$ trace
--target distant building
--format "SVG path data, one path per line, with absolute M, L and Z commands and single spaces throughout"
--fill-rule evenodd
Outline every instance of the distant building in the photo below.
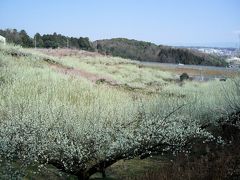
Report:
M 229 64 L 229 68 L 240 68 L 240 58 L 238 57 L 232 57 L 226 60 Z
M 2 44 L 6 45 L 6 38 L 0 35 L 0 43 L 4 43 Z

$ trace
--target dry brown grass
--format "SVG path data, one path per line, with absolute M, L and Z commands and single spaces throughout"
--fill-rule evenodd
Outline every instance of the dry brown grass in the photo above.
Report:
M 233 77 L 239 75 L 239 72 L 233 71 L 216 70 L 212 70 L 206 69 L 202 70 L 186 68 L 182 67 L 175 68 L 159 67 L 157 67 L 163 71 L 165 71 L 172 72 L 172 73 L 180 75 L 181 74 L 185 72 L 186 73 L 190 75 L 191 76 L 197 76 L 201 75 L 206 76 L 222 76 Z
M 78 57 L 82 57 L 91 56 L 89 57 L 104 56 L 96 52 L 91 52 L 82 50 L 72 49 L 63 48 L 55 49 L 44 49 L 38 48 L 40 49 L 35 49 L 38 51 L 44 54 L 57 57 L 63 57 L 67 56 Z
M 188 157 L 184 155 L 179 155 L 171 162 L 166 163 L 162 163 L 162 165 L 159 165 L 158 170 L 150 170 L 145 173 L 139 177 L 140 176 L 133 178 L 129 178 L 129 180 L 170 180 L 193 180 L 191 179 L 197 180 L 206 179 L 213 180 L 232 179 L 236 179 L 236 180 L 240 179 L 240 147 L 238 144 L 238 147 L 234 146 L 224 148 L 216 152 L 203 155 L 199 157 Z

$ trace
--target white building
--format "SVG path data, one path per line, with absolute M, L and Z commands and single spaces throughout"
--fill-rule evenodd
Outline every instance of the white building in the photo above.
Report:
M 0 43 L 4 43 L 2 44 L 6 45 L 6 38 L 0 35 Z

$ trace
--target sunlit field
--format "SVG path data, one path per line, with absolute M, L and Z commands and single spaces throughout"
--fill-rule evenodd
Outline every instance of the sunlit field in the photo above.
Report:
M 158 169 L 160 159 L 168 159 L 170 152 L 188 154 L 192 148 L 187 146 L 194 139 L 200 139 L 206 143 L 211 141 L 222 146 L 226 143 L 221 137 L 213 133 L 212 129 L 218 129 L 220 119 L 227 119 L 230 114 L 237 112 L 240 104 L 239 87 L 240 82 L 238 74 L 234 74 L 225 81 L 213 80 L 204 82 L 190 81 L 180 81 L 177 73 L 161 69 L 142 66 L 136 61 L 115 57 L 99 55 L 92 56 L 88 55 L 55 56 L 33 49 L 24 49 L 18 46 L 9 45 L 5 46 L 0 45 L 0 157 L 1 161 L 0 176 L 6 179 L 13 178 L 40 179 L 46 177 L 47 172 L 52 179 L 77 178 L 96 178 L 99 172 L 114 179 L 125 177 L 134 178 L 136 173 L 128 174 L 126 167 L 130 167 L 137 172 L 143 173 L 147 169 Z M 146 164 L 138 170 L 139 164 Z

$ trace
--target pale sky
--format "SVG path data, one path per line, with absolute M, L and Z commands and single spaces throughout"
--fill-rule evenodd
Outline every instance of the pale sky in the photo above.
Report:
M 38 31 L 40 34 L 57 32 L 67 36 L 72 36 L 76 37 L 85 36 L 90 38 L 90 40 L 105 39 L 120 37 L 153 42 L 159 44 L 182 46 L 196 45 L 203 46 L 231 46 L 236 47 L 238 42 L 238 37 L 236 32 L 240 30 L 240 0 L 84 0 L 0 0 L 0 29 L 11 28 L 15 28 L 18 30 L 24 29 L 32 36 Z

